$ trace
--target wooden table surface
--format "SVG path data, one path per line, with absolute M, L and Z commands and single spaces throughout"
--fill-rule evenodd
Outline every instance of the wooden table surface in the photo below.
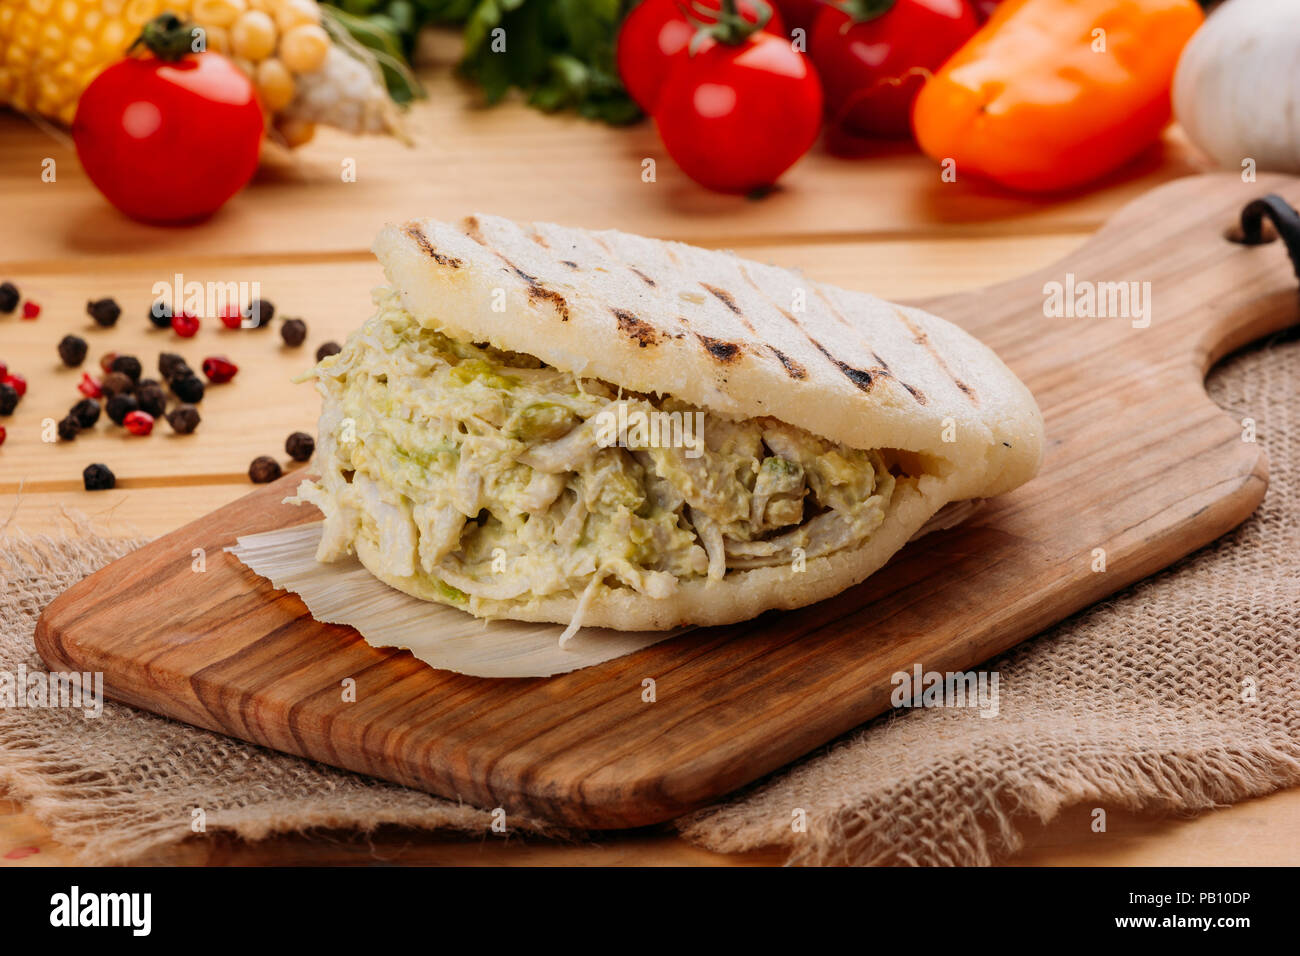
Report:
M 919 297 L 981 286 L 1038 268 L 1075 248 L 1120 205 L 1159 183 L 1204 168 L 1175 132 L 1125 173 L 1090 193 L 1049 202 L 1016 197 L 970 181 L 942 182 L 936 165 L 900 147 L 876 147 L 850 158 L 819 146 L 786 177 L 780 190 L 760 201 L 707 194 L 684 178 L 664 153 L 650 122 L 618 131 L 567 116 L 544 116 L 513 103 L 488 110 L 447 74 L 454 44 L 434 36 L 426 79 L 431 96 L 408 117 L 414 145 L 324 133 L 296 154 L 270 153 L 253 185 L 201 227 L 158 229 L 126 221 L 103 201 L 84 177 L 67 138 L 0 111 L 0 281 L 10 279 L 44 308 L 38 321 L 4 318 L 0 357 L 32 383 L 0 450 L 0 529 L 55 533 L 74 529 L 81 514 L 99 531 L 117 535 L 158 535 L 249 491 L 248 462 L 262 453 L 285 459 L 283 440 L 293 430 L 314 431 L 317 395 L 289 378 L 310 365 L 317 344 L 343 337 L 369 314 L 369 290 L 383 278 L 367 247 L 384 222 L 418 215 L 451 218 L 476 211 L 597 228 L 611 227 L 742 251 L 746 256 L 801 268 L 815 278 L 892 297 Z M 221 837 L 192 841 L 145 861 L 159 863 L 301 863 L 744 864 L 780 862 L 776 850 L 726 858 L 688 845 L 665 831 L 639 832 L 573 848 L 531 839 L 508 844 L 387 829 L 371 838 L 324 832 L 247 844 Z M 1071 808 L 1047 826 L 1028 826 L 1026 847 L 1012 862 L 1040 864 L 1300 863 L 1300 789 L 1185 820 L 1140 816 L 1112 807 L 1109 839 L 1091 833 L 1089 807 Z M 42 442 L 41 419 L 61 417 L 75 400 L 80 372 L 60 368 L 54 345 L 69 331 L 90 341 L 87 370 L 108 350 L 138 355 L 150 367 L 161 349 L 181 351 L 195 367 L 208 354 L 227 354 L 242 368 L 234 384 L 208 389 L 197 434 L 175 437 L 164 424 L 148 439 L 101 427 L 71 443 Z M 145 318 L 154 285 L 179 275 L 186 281 L 256 282 L 281 314 L 303 316 L 311 330 L 306 347 L 283 348 L 276 332 L 229 331 L 210 321 L 189 343 L 150 328 Z M 0 800 L 0 860 L 13 866 L 68 862 L 70 856 L 22 806 Z M 106 296 L 118 298 L 125 315 L 111 331 L 94 327 L 84 313 L 85 301 Z M 117 490 L 90 494 L 81 490 L 81 469 L 91 461 L 106 461 L 119 477 Z M 41 180 L 44 160 L 55 161 L 56 181 Z M 641 178 L 646 158 L 656 160 L 654 183 Z

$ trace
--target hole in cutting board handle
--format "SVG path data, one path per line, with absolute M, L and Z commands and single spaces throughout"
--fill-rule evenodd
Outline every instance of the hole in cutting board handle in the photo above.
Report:
M 1229 230 L 1226 236 L 1229 240 L 1247 245 L 1259 245 L 1273 241 L 1280 236 L 1285 244 L 1296 275 L 1300 279 L 1300 214 L 1278 194 L 1269 194 L 1249 203 L 1242 209 L 1239 226 Z M 1273 229 L 1267 229 L 1266 217 Z

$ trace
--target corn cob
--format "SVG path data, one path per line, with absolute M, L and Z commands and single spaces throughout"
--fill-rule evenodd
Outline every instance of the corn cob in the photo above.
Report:
M 226 55 L 253 81 L 269 120 L 280 139 L 294 146 L 310 139 L 317 122 L 353 132 L 400 132 L 396 110 L 374 65 L 354 59 L 355 45 L 345 54 L 324 22 L 316 0 L 0 0 L 0 104 L 70 124 L 81 93 L 100 71 L 123 57 L 147 21 L 164 12 L 173 12 L 202 28 L 207 49 Z

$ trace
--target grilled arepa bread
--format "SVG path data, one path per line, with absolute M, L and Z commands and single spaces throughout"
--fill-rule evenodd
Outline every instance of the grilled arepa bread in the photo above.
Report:
M 808 280 L 799 273 L 677 243 L 478 215 L 456 225 L 427 220 L 388 226 L 374 245 L 392 287 L 377 294 L 380 311 L 314 372 L 325 402 L 320 429 L 319 478 L 299 492 L 327 515 L 320 559 L 354 552 L 376 576 L 400 590 L 486 616 L 643 630 L 731 622 L 824 599 L 870 576 L 949 502 L 1000 495 L 1034 476 L 1043 452 L 1043 420 L 1030 393 L 990 350 L 962 330 L 924 312 Z

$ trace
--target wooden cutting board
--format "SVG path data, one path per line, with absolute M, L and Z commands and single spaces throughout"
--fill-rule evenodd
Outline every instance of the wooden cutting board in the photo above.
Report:
M 593 828 L 630 827 L 670 819 L 776 769 L 887 709 L 894 672 L 967 670 L 1086 606 L 1171 563 L 1243 521 L 1261 501 L 1267 484 L 1265 455 L 1239 419 L 1215 407 L 1202 388 L 1209 365 L 1232 349 L 1297 321 L 1297 282 L 1280 241 L 1249 248 L 1226 239 L 1244 203 L 1273 190 L 1300 205 L 1300 180 L 1269 176 L 1251 184 L 1225 173 L 1176 181 L 1130 204 L 1078 252 L 1039 273 L 987 289 L 919 303 L 991 344 L 1032 389 L 1046 416 L 1048 447 L 1043 473 L 1028 485 L 987 505 L 968 525 L 916 541 L 863 585 L 812 607 L 683 636 L 608 664 L 549 679 L 487 680 L 434 671 L 404 652 L 372 649 L 349 628 L 316 623 L 294 595 L 276 591 L 223 551 L 237 536 L 317 519 L 315 511 L 280 504 L 297 479 L 287 477 L 163 537 L 76 585 L 50 605 L 37 626 L 36 646 L 52 670 L 102 671 L 109 695 L 139 707 L 261 744 L 487 807 Z M 1150 282 L 1150 327 L 1136 329 L 1129 318 L 1047 318 L 1044 284 L 1082 282 Z M 342 702 L 344 679 L 356 680 L 356 702 Z M 206 551 L 206 571 L 192 570 L 194 548 Z M 643 700 L 645 679 L 655 680 L 655 701 Z

